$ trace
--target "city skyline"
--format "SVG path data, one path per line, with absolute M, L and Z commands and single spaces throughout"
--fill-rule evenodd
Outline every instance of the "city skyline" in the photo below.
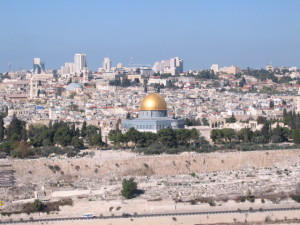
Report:
M 187 225 L 204 224 L 300 224 L 300 44 L 300 32 L 298 28 L 300 0 L 254 0 L 250 1 L 232 0 L 157 0 L 146 1 L 133 0 L 0 0 L 0 138 L 0 223 L 10 224 L 97 225 L 183 224 Z
M 300 66 L 300 47 L 297 43 L 300 37 L 300 33 L 296 28 L 300 16 L 297 12 L 300 7 L 300 1 L 252 1 L 251 3 L 236 1 L 166 1 L 162 2 L 154 1 L 143 3 L 136 1 L 123 2 L 85 1 L 62 1 L 40 2 L 33 0 L 24 2 L 3 0 L 0 5 L 3 10 L 0 15 L 0 23 L 3 34 L 0 38 L 0 72 L 7 72 L 10 63 L 13 70 L 31 68 L 33 58 L 42 58 L 47 69 L 58 69 L 66 62 L 72 61 L 72 56 L 77 53 L 86 53 L 89 68 L 95 71 L 101 66 L 104 56 L 113 59 L 114 66 L 121 61 L 125 66 L 130 64 L 132 56 L 134 63 L 148 65 L 160 60 L 177 56 L 185 60 L 185 70 L 209 68 L 212 64 L 229 65 L 237 65 L 243 68 L 249 66 L 255 68 L 262 68 L 271 61 L 274 66 Z

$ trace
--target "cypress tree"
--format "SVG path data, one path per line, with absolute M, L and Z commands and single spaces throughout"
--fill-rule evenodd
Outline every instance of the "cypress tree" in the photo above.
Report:
M 81 137 L 85 137 L 87 135 L 86 131 L 87 133 L 87 124 L 85 120 L 82 125 L 81 132 Z
M 0 120 L 0 140 L 1 142 L 5 139 L 4 138 L 5 131 L 3 118 L 1 115 Z

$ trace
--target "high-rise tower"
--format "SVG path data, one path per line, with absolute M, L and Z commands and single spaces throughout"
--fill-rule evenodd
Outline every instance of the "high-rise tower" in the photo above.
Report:
M 42 63 L 40 58 L 34 58 L 33 63 L 33 73 L 37 74 L 41 74 L 41 73 L 45 72 L 45 66 L 43 62 Z
M 110 72 L 111 70 L 111 65 L 112 61 L 109 59 L 111 58 L 105 57 L 103 61 L 103 70 L 107 72 Z
M 80 74 L 82 72 L 87 71 L 87 67 L 86 56 L 85 54 L 75 54 L 74 57 L 74 71 L 76 74 Z

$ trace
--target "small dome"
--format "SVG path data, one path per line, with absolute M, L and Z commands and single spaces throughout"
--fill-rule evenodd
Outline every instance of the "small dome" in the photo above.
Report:
M 141 102 L 139 109 L 141 111 L 162 110 L 167 110 L 167 106 L 165 101 L 163 97 L 160 95 L 156 93 L 152 93 L 143 98 L 143 99 Z
M 83 89 L 83 85 L 79 83 L 70 83 L 66 88 L 67 91 L 75 91 L 75 89 Z

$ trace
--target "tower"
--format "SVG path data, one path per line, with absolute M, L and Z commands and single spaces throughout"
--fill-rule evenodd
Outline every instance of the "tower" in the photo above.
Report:
M 112 62 L 109 57 L 105 57 L 103 63 L 103 70 L 106 72 L 110 72 L 111 70 L 111 64 Z
M 42 63 L 40 58 L 34 58 L 33 63 L 33 73 L 37 74 L 41 74 L 41 73 L 45 72 L 45 66 L 43 62 Z
M 30 81 L 30 99 L 32 99 L 38 97 L 38 80 L 32 79 Z
M 86 72 L 87 68 L 86 55 L 84 54 L 75 54 L 74 57 L 74 72 L 77 74 L 79 74 L 85 70 Z

